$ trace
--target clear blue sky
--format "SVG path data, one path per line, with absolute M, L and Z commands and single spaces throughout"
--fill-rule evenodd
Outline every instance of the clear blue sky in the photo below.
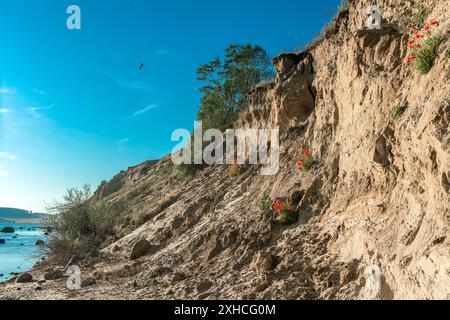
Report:
M 231 43 L 249 43 L 262 45 L 273 57 L 283 50 L 292 51 L 308 42 L 336 12 L 339 0 L 304 1 L 300 0 L 127 0 L 0 0 L 0 206 L 15 207 L 37 211 L 43 211 L 47 203 L 60 198 L 68 187 L 89 183 L 95 188 L 101 180 L 107 180 L 121 170 L 146 160 L 159 158 L 169 153 L 174 145 L 170 140 L 172 130 L 179 128 L 192 129 L 200 99 L 196 77 L 197 67 L 218 55 Z M 81 7 L 82 29 L 70 31 L 66 27 L 66 9 L 71 3 Z M 145 70 L 139 70 L 138 65 L 145 62 Z

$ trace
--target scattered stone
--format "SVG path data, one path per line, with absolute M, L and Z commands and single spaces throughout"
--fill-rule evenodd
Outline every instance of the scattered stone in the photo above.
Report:
M 23 273 L 19 275 L 16 280 L 16 283 L 28 283 L 33 281 L 33 276 L 29 273 Z
M 41 246 L 45 245 L 45 242 L 42 240 L 37 240 L 35 244 L 37 246 Z
M 45 279 L 41 279 L 37 281 L 37 284 L 42 284 L 46 283 L 46 280 Z
M 135 260 L 140 258 L 146 254 L 150 248 L 151 247 L 149 242 L 147 240 L 143 239 L 135 243 L 132 249 L 130 256 L 130 260 Z
M 197 288 L 197 293 L 202 293 L 210 289 L 213 285 L 212 281 L 206 280 L 198 284 L 196 290 Z
M 86 287 L 91 286 L 96 284 L 96 278 L 92 277 L 91 277 L 84 279 L 81 283 L 81 287 Z
M 35 289 L 35 291 L 41 291 L 44 289 L 40 286 L 37 286 Z
M 0 229 L 0 233 L 14 233 L 15 231 L 15 229 L 11 227 L 4 227 L 1 231 Z
M 268 282 L 263 282 L 259 284 L 258 284 L 255 289 L 255 292 L 258 293 L 265 291 L 270 286 Z
M 182 281 L 187 278 L 186 277 L 184 274 L 177 272 L 173 274 L 171 281 L 172 284 L 174 284 L 178 282 Z
M 64 272 L 61 270 L 50 270 L 44 274 L 44 279 L 50 281 L 60 279 L 64 276 Z
M 275 269 L 277 264 L 277 260 L 275 256 L 269 253 L 267 253 L 260 251 L 255 255 L 251 264 L 251 269 L 259 273 L 265 273 L 271 271 Z

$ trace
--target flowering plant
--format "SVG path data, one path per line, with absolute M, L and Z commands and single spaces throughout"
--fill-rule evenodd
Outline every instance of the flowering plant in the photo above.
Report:
M 299 216 L 297 206 L 292 203 L 290 197 L 286 200 L 281 198 L 277 199 L 273 205 L 274 216 L 273 221 L 280 224 L 287 225 L 297 222 Z
M 438 48 L 443 39 L 442 35 L 439 33 L 433 34 L 433 29 L 440 25 L 439 21 L 433 20 L 428 24 L 420 31 L 414 31 L 408 41 L 408 46 L 409 54 L 406 60 L 405 65 L 411 65 L 412 63 L 420 74 L 427 74 L 430 70 L 437 56 Z
M 299 159 L 297 163 L 298 169 L 304 172 L 308 172 L 317 162 L 313 156 L 311 154 L 309 149 L 306 149 L 303 154 L 303 158 Z

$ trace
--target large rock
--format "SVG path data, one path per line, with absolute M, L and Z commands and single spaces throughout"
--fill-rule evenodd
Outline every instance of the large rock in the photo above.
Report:
M 29 283 L 33 281 L 33 276 L 29 273 L 21 273 L 16 279 L 16 283 Z
M 4 227 L 1 231 L 0 229 L 0 233 L 14 233 L 15 231 L 15 229 L 11 227 Z
M 37 240 L 35 244 L 37 246 L 44 246 L 45 244 L 46 243 L 42 240 Z
M 60 279 L 64 276 L 64 272 L 61 270 L 50 270 L 44 274 L 44 279 L 49 281 L 54 280 Z
M 0 239 L 0 244 L 5 244 L 5 240 L 4 239 Z
M 151 246 L 149 242 L 147 240 L 143 239 L 135 243 L 132 249 L 130 256 L 130 260 L 134 260 L 138 259 L 143 256 L 147 253 Z

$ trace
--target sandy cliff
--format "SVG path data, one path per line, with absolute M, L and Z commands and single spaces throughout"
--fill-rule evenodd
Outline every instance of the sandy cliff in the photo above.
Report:
M 72 293 L 66 288 L 64 279 L 42 284 L 42 291 L 35 291 L 35 284 L 22 285 L 22 290 L 16 291 L 17 284 L 0 285 L 0 296 L 4 298 L 28 298 L 173 299 L 180 298 L 219 299 L 240 298 L 277 299 L 450 299 L 450 88 L 449 71 L 450 61 L 447 57 L 450 9 L 447 1 L 425 1 L 431 11 L 429 17 L 443 22 L 438 26 L 445 37 L 433 68 L 424 76 L 404 64 L 407 54 L 408 36 L 399 31 L 397 26 L 413 8 L 415 1 L 378 0 L 384 17 L 383 30 L 364 30 L 365 10 L 370 1 L 350 0 L 350 10 L 340 13 L 324 39 L 305 52 L 297 54 L 283 54 L 273 60 L 278 73 L 272 83 L 259 86 L 250 93 L 248 110 L 238 124 L 244 128 L 281 127 L 280 172 L 272 177 L 259 176 L 257 166 L 243 166 L 238 177 L 228 177 L 227 166 L 207 167 L 191 180 L 179 180 L 173 174 L 170 157 L 129 168 L 98 189 L 95 201 L 108 201 L 117 205 L 129 219 L 118 231 L 117 239 L 103 251 L 102 257 L 83 262 L 82 277 L 94 276 L 98 282 L 94 285 Z M 294 193 L 302 193 L 300 222 L 288 227 L 276 226 L 259 208 L 260 199 L 265 192 L 273 198 Z M 296 166 L 302 147 L 309 147 L 319 162 L 309 173 L 300 172 Z M 144 257 L 130 262 L 131 247 L 143 238 L 152 245 Z M 378 266 L 381 272 L 381 290 L 366 288 L 369 266 Z M 393 116 L 400 106 L 408 106 L 402 116 Z M 43 270 L 37 267 L 33 272 L 39 277 Z

